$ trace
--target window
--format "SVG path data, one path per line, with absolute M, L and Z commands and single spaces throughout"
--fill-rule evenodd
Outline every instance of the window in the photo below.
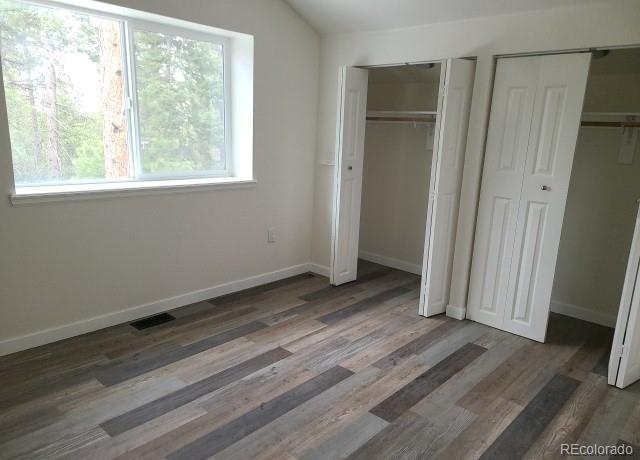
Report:
M 158 180 L 233 177 L 231 150 L 228 38 L 193 29 L 70 7 L 11 0 L 0 0 L 0 46 L 16 188 Z
M 174 34 L 135 29 L 132 33 L 134 85 L 137 102 L 138 143 L 139 147 L 138 170 L 141 177 L 185 174 L 214 175 L 227 174 L 227 166 L 225 132 L 224 53 L 223 43 L 194 39 Z

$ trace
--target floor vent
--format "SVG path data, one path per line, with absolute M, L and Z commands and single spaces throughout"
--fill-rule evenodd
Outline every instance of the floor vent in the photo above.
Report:
M 130 323 L 130 325 L 139 330 L 150 328 L 170 321 L 175 320 L 175 317 L 167 313 L 163 313 L 149 317 Z

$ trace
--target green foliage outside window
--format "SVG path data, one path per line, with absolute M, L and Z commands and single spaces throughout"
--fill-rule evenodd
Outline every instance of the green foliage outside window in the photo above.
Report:
M 133 47 L 138 107 L 139 149 L 132 148 L 125 108 L 125 66 L 120 22 L 77 13 L 64 9 L 33 5 L 16 0 L 0 0 L 0 50 L 10 130 L 14 173 L 17 185 L 130 179 L 142 175 L 204 175 L 225 169 L 223 50 L 221 45 L 207 41 L 190 39 L 177 35 L 135 30 Z M 131 171 L 131 152 L 140 151 L 140 171 Z

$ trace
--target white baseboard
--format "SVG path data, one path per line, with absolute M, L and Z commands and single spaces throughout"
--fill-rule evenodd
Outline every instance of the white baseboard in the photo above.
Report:
M 459 320 L 464 320 L 466 317 L 466 308 L 458 306 L 452 305 L 447 305 L 446 310 L 446 315 L 449 317 Z
M 327 266 L 322 265 L 314 263 L 309 263 L 308 266 L 308 271 L 318 275 L 323 276 L 328 278 L 330 275 L 330 268 Z
M 328 268 L 313 264 L 301 264 L 282 269 L 230 282 L 132 307 L 119 311 L 24 335 L 0 341 L 0 356 L 28 349 L 101 329 L 128 322 L 183 306 L 247 289 L 311 271 L 315 273 L 326 268 L 326 272 L 328 275 Z
M 421 275 L 422 273 L 422 266 L 417 264 L 397 259 L 366 251 L 359 251 L 359 258 L 368 261 L 411 273 Z
M 616 315 L 601 313 L 579 306 L 574 305 L 559 301 L 551 300 L 551 311 L 557 313 L 593 323 L 613 328 L 615 328 L 617 319 Z

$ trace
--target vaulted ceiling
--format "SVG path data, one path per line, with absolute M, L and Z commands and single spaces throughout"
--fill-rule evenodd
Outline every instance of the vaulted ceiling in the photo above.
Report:
M 321 33 L 352 32 L 401 28 L 481 17 L 485 17 L 582 4 L 602 2 L 607 0 L 286 0 L 310 24 Z

